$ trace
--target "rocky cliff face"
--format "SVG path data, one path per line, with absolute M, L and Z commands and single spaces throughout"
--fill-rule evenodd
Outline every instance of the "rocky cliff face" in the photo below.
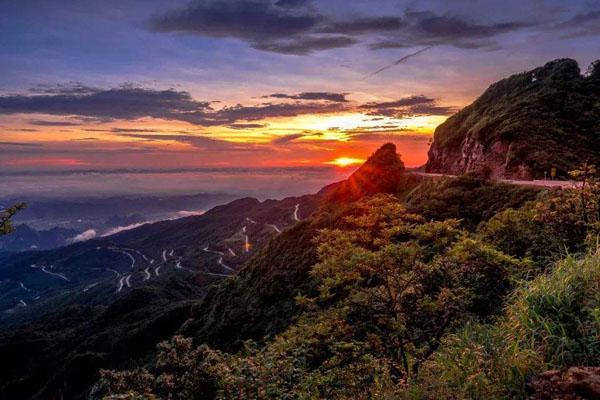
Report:
M 395 192 L 406 168 L 396 152 L 396 146 L 391 143 L 386 143 L 381 147 L 356 171 L 345 181 L 340 183 L 329 197 L 329 200 L 337 200 L 352 201 L 367 195 L 372 195 L 378 193 L 391 193 Z
M 563 176 L 583 162 L 588 161 L 598 164 L 600 160 L 600 63 L 594 63 L 587 73 L 582 75 L 576 61 L 568 59 L 560 59 L 548 63 L 542 67 L 507 78 L 494 84 L 473 103 L 451 117 L 436 129 L 425 171 L 453 174 L 489 170 L 493 176 L 517 179 L 533 179 L 542 177 L 554 168 Z

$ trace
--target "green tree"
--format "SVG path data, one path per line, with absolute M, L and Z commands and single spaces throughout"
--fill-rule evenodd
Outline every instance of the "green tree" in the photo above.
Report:
M 531 202 L 518 209 L 508 209 L 500 212 L 489 220 L 480 224 L 477 231 L 478 236 L 483 241 L 492 245 L 507 254 L 520 258 L 529 258 L 543 267 L 547 265 L 565 250 L 563 242 L 538 215 L 536 208 L 536 203 Z
M 560 238 L 563 247 L 571 251 L 582 251 L 588 245 L 594 245 L 593 241 L 597 239 L 600 229 L 600 182 L 596 176 L 596 169 L 594 165 L 586 163 L 579 168 L 569 173 L 578 183 L 575 188 L 563 190 L 556 194 L 549 195 L 545 200 L 538 202 L 536 209 L 536 218 L 550 229 L 555 237 Z
M 137 395 L 155 395 L 162 398 L 275 399 L 347 399 L 388 398 L 417 380 L 422 367 L 438 350 L 444 336 L 461 326 L 466 320 L 487 318 L 501 310 L 503 298 L 511 287 L 512 277 L 523 268 L 522 263 L 469 236 L 457 220 L 428 222 L 418 215 L 409 213 L 394 196 L 378 195 L 356 203 L 334 229 L 322 229 L 316 238 L 318 259 L 311 272 L 317 286 L 313 295 L 296 297 L 304 311 L 290 327 L 260 347 L 250 341 L 238 354 L 226 354 L 202 346 L 194 348 L 190 339 L 176 338 L 160 346 L 158 357 L 148 382 L 146 370 L 122 372 L 104 372 L 99 392 L 111 394 L 126 393 L 128 389 Z
M 470 313 L 484 317 L 497 310 L 502 297 L 509 289 L 509 277 L 512 270 L 518 270 L 520 265 L 517 261 L 479 242 L 465 238 L 466 233 L 459 229 L 459 221 L 425 222 L 420 216 L 408 213 L 400 203 L 388 196 L 376 196 L 359 204 L 356 215 L 345 219 L 349 225 L 343 230 L 323 230 L 318 238 L 320 262 L 313 268 L 313 274 L 320 282 L 320 295 L 316 298 L 303 300 L 311 304 L 317 312 L 336 309 L 347 318 L 355 334 L 352 339 L 367 340 L 382 347 L 372 352 L 385 354 L 393 377 L 399 380 L 416 378 L 420 367 L 437 349 L 443 335 L 460 320 Z

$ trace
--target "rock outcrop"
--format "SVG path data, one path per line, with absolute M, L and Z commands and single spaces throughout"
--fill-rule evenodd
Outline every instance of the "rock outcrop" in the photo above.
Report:
M 565 371 L 555 370 L 547 371 L 534 378 L 530 384 L 531 388 L 534 392 L 531 400 L 552 400 L 556 399 L 569 400 L 575 400 L 600 399 L 600 367 L 572 367 Z
M 487 170 L 495 177 L 518 179 L 532 179 L 550 176 L 550 171 L 555 168 L 559 176 L 566 176 L 568 172 L 586 161 L 598 164 L 600 160 L 600 63 L 594 62 L 586 74 L 582 75 L 576 61 L 569 59 L 560 59 L 548 63 L 542 67 L 509 77 L 494 84 L 473 103 L 451 117 L 436 129 L 426 168 L 427 172 L 458 174 Z
M 396 146 L 391 143 L 386 143 L 381 147 L 356 171 L 345 181 L 340 183 L 330 195 L 329 200 L 353 201 L 362 197 L 379 193 L 394 193 L 398 187 L 405 170 L 405 166 L 396 152 Z

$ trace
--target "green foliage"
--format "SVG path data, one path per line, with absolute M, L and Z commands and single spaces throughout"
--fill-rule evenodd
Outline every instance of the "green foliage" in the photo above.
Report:
M 412 389 L 420 398 L 487 399 L 526 398 L 526 383 L 530 377 L 547 369 L 560 368 L 576 365 L 596 366 L 600 364 L 600 253 L 596 252 L 579 259 L 568 257 L 561 261 L 551 273 L 523 283 L 514 293 L 504 315 L 494 324 L 485 325 L 478 323 L 468 324 L 460 331 L 445 337 L 441 349 L 425 366 L 419 382 Z
M 540 189 L 504 184 L 500 184 L 474 176 L 462 176 L 455 178 L 431 179 L 426 180 L 405 196 L 408 209 L 427 218 L 440 220 L 454 218 L 462 220 L 466 227 L 473 228 L 482 221 L 488 220 L 497 213 L 508 208 L 518 208 L 527 202 L 537 199 Z
M 25 208 L 25 203 L 21 203 L 12 206 L 5 210 L 0 210 L 0 235 L 4 235 L 12 232 L 13 228 L 11 219 L 17 212 Z
M 596 171 L 594 166 L 586 164 L 571 172 L 572 177 L 579 180 L 579 184 L 577 188 L 562 191 L 557 195 L 553 195 L 537 204 L 536 212 L 539 219 L 551 232 L 555 236 L 561 240 L 563 246 L 572 251 L 582 251 L 587 246 L 594 245 L 600 231 L 600 182 L 595 175 Z
M 474 102 L 447 120 L 436 129 L 428 166 L 431 170 L 458 173 L 463 171 L 453 170 L 463 157 L 463 146 L 466 141 L 478 143 L 489 162 L 496 163 L 508 173 L 518 175 L 524 172 L 534 177 L 541 178 L 552 168 L 557 168 L 559 176 L 566 177 L 568 172 L 587 159 L 597 163 L 599 159 L 598 123 L 600 119 L 598 67 L 596 62 L 590 69 L 588 77 L 582 76 L 576 61 L 568 59 L 550 61 L 545 66 L 504 79 L 492 85 Z
M 150 394 L 166 398 L 210 398 L 231 399 L 386 398 L 399 395 L 418 378 L 420 369 L 438 350 L 444 336 L 469 320 L 483 320 L 499 311 L 504 297 L 511 286 L 512 276 L 528 266 L 468 236 L 456 220 L 426 222 L 421 216 L 409 213 L 393 196 L 380 195 L 358 202 L 336 228 L 321 229 L 316 239 L 318 263 L 312 268 L 311 276 L 317 283 L 315 294 L 298 296 L 296 301 L 305 311 L 287 329 L 262 346 L 247 342 L 242 350 L 235 354 L 227 354 L 202 346 L 193 348 L 191 340 L 177 337 L 161 346 L 148 383 L 146 371 L 106 372 L 97 387 L 98 394 L 117 395 L 131 391 L 137 395 Z M 123 387 L 123 382 L 134 382 Z
M 507 254 L 520 258 L 530 258 L 544 267 L 565 250 L 564 243 L 539 216 L 536 207 L 536 203 L 531 202 L 518 209 L 510 208 L 499 213 L 478 227 L 478 235 L 484 242 L 493 244 L 497 248 Z

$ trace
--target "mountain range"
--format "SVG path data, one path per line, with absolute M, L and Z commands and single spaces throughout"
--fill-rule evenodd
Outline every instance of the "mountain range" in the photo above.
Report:
M 11 368 L 0 376 L 0 399 L 86 399 L 100 369 L 131 368 L 152 362 L 157 344 L 177 334 L 193 338 L 196 344 L 207 344 L 226 353 L 241 350 L 248 339 L 263 344 L 292 325 L 302 312 L 297 298 L 319 295 L 319 284 L 312 269 L 319 261 L 319 250 L 315 239 L 323 229 L 344 231 L 349 227 L 348 218 L 361 219 L 355 203 L 377 195 L 390 195 L 411 213 L 432 222 L 452 220 L 471 233 L 505 212 L 525 207 L 545 195 L 545 188 L 512 185 L 483 179 L 479 173 L 456 177 L 433 177 L 407 171 L 393 143 L 384 144 L 346 180 L 325 187 L 317 193 L 278 200 L 239 199 L 212 208 L 204 214 L 146 224 L 122 232 L 53 249 L 0 254 L 0 359 Z M 492 86 L 477 100 L 437 128 L 426 171 L 457 175 L 489 169 L 493 176 L 532 178 L 555 166 L 563 176 L 583 158 L 594 161 L 598 156 L 598 66 L 584 78 L 571 60 L 557 60 L 537 69 L 508 78 Z M 426 241 L 434 243 L 436 239 L 423 232 Z M 395 232 L 399 238 L 409 237 L 407 232 Z M 536 142 L 539 151 L 530 150 Z

